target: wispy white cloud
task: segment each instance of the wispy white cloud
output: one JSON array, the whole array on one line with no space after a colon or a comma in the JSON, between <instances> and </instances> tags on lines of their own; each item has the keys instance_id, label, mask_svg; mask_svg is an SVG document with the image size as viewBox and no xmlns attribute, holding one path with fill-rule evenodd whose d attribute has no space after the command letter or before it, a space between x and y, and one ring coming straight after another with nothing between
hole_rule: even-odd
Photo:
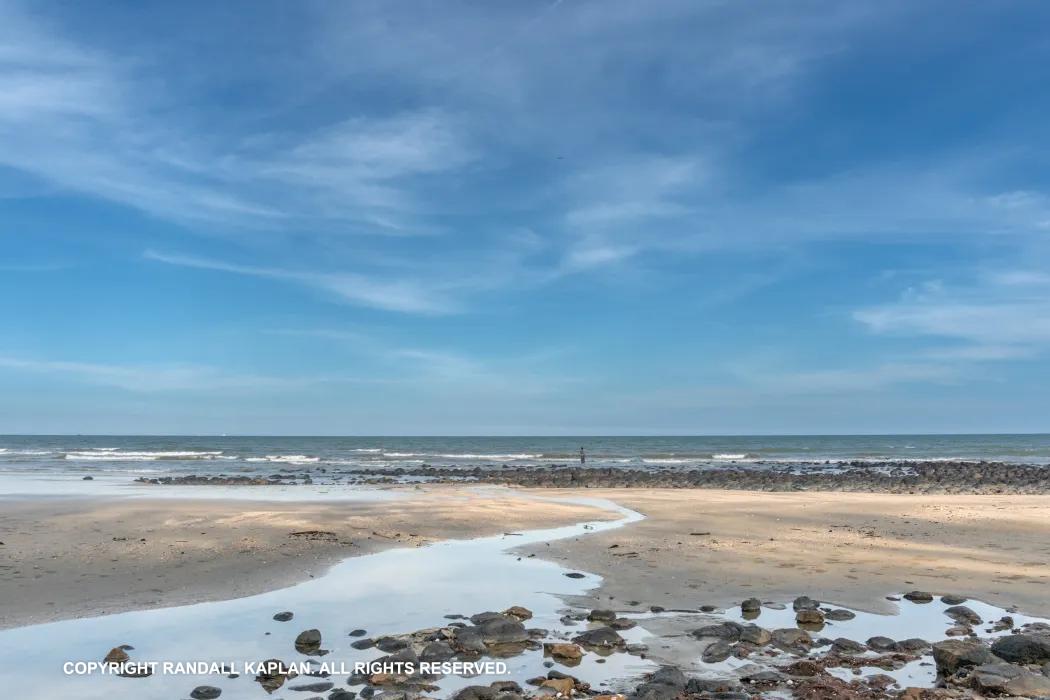
<instances>
[{"instance_id":1,"label":"wispy white cloud","mask_svg":"<svg viewBox=\"0 0 1050 700\"><path fill-rule=\"evenodd\" d=\"M0 356L0 369L47 375L138 392L252 390L287 389L321 381L316 379L302 379L245 374L233 374L212 367L184 364L158 364L124 365L75 361L31 359Z\"/></svg>"},{"instance_id":2,"label":"wispy white cloud","mask_svg":"<svg viewBox=\"0 0 1050 700\"><path fill-rule=\"evenodd\" d=\"M874 333L959 342L961 346L934 349L929 352L941 357L978 360L1010 359L1028 356L1050 350L1050 279L1041 270L1009 269L986 273L970 286L950 286L935 280L905 291L896 302L856 310L852 316Z\"/></svg>"},{"instance_id":3,"label":"wispy white cloud","mask_svg":"<svg viewBox=\"0 0 1050 700\"><path fill-rule=\"evenodd\" d=\"M353 273L337 273L250 266L193 256L170 254L148 250L143 255L147 259L171 265L224 272L271 279L292 283L324 292L338 300L349 303L392 311L427 314L442 314L454 312L458 308L457 304L440 289L429 287L424 283L408 280L380 279Z\"/></svg>"}]
</instances>

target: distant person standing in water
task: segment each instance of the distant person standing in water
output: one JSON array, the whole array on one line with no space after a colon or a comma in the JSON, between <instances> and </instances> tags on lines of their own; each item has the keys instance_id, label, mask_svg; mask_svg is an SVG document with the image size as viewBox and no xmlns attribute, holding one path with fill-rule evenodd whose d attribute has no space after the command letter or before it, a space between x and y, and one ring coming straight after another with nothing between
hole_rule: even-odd
<instances>
[{"instance_id":1,"label":"distant person standing in water","mask_svg":"<svg viewBox=\"0 0 1050 700\"><path fill-rule=\"evenodd\" d=\"M586 459L584 447L580 446L580 462L581 464L585 464Z\"/></svg>"}]
</instances>

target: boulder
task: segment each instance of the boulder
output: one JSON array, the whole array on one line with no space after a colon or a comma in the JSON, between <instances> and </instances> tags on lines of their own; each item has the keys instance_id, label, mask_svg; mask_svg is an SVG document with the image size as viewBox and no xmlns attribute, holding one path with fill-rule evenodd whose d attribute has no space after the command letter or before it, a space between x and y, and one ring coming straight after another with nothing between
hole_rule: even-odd
<instances>
[{"instance_id":1,"label":"boulder","mask_svg":"<svg viewBox=\"0 0 1050 700\"><path fill-rule=\"evenodd\" d=\"M704 650L701 658L704 663L717 663L725 660L732 654L732 649L729 643L724 640L717 640L708 645Z\"/></svg>"},{"instance_id":2,"label":"boulder","mask_svg":"<svg viewBox=\"0 0 1050 700\"><path fill-rule=\"evenodd\" d=\"M521 606L512 606L503 612L503 614L518 619L519 621L523 621L533 618L533 612Z\"/></svg>"},{"instance_id":3,"label":"boulder","mask_svg":"<svg viewBox=\"0 0 1050 700\"><path fill-rule=\"evenodd\" d=\"M1015 634L998 638L992 645L991 652L996 656L1012 663L1035 664L1041 664L1050 661L1050 635L1042 634Z\"/></svg>"},{"instance_id":4,"label":"boulder","mask_svg":"<svg viewBox=\"0 0 1050 700\"><path fill-rule=\"evenodd\" d=\"M819 603L807 596L800 596L793 601L793 608L796 612L802 610L814 610L819 607Z\"/></svg>"},{"instance_id":5,"label":"boulder","mask_svg":"<svg viewBox=\"0 0 1050 700\"><path fill-rule=\"evenodd\" d=\"M814 609L802 609L797 611L796 616L796 622L801 625L823 625L825 621L824 615L820 610Z\"/></svg>"},{"instance_id":6,"label":"boulder","mask_svg":"<svg viewBox=\"0 0 1050 700\"><path fill-rule=\"evenodd\" d=\"M422 650L418 656L421 661L430 663L446 661L452 658L456 653L449 644L439 640L428 643Z\"/></svg>"},{"instance_id":7,"label":"boulder","mask_svg":"<svg viewBox=\"0 0 1050 700\"><path fill-rule=\"evenodd\" d=\"M756 598L750 598L741 602L741 610L745 613L752 613L761 611L762 604L760 600Z\"/></svg>"},{"instance_id":8,"label":"boulder","mask_svg":"<svg viewBox=\"0 0 1050 700\"><path fill-rule=\"evenodd\" d=\"M290 611L284 611L273 615L273 620L280 622L284 622L289 621L293 618L294 614Z\"/></svg>"},{"instance_id":9,"label":"boulder","mask_svg":"<svg viewBox=\"0 0 1050 700\"><path fill-rule=\"evenodd\" d=\"M987 647L978 640L966 639L951 639L933 644L933 656L938 673L944 677L951 676L959 670L965 668L974 667L994 662L995 658Z\"/></svg>"},{"instance_id":10,"label":"boulder","mask_svg":"<svg viewBox=\"0 0 1050 700\"><path fill-rule=\"evenodd\" d=\"M503 644L523 642L528 641L529 637L528 633L521 621L509 616L501 616L497 619L490 619L478 625L477 628L485 644Z\"/></svg>"},{"instance_id":11,"label":"boulder","mask_svg":"<svg viewBox=\"0 0 1050 700\"><path fill-rule=\"evenodd\" d=\"M676 688L685 688L687 684L688 680L684 673L678 668L671 666L662 666L650 676L649 683L659 683Z\"/></svg>"},{"instance_id":12,"label":"boulder","mask_svg":"<svg viewBox=\"0 0 1050 700\"><path fill-rule=\"evenodd\" d=\"M1050 696L1050 678L1027 670L1021 667L1006 663L993 663L979 666L973 669L971 676L974 689L986 694L995 695L1008 695L1026 697L1039 697Z\"/></svg>"},{"instance_id":13,"label":"boulder","mask_svg":"<svg viewBox=\"0 0 1050 700\"><path fill-rule=\"evenodd\" d=\"M739 641L758 646L763 646L767 644L771 641L772 637L771 633L767 630L756 625L751 624L742 626L739 631Z\"/></svg>"},{"instance_id":14,"label":"boulder","mask_svg":"<svg viewBox=\"0 0 1050 700\"><path fill-rule=\"evenodd\" d=\"M609 610L596 609L590 611L586 619L590 621L609 622L617 618L615 611Z\"/></svg>"}]
</instances>

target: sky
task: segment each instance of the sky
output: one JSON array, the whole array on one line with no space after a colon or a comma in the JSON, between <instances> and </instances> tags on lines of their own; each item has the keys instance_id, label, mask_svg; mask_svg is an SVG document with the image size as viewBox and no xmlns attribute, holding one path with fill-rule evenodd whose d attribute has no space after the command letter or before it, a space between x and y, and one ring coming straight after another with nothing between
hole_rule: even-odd
<instances>
[{"instance_id":1,"label":"sky","mask_svg":"<svg viewBox=\"0 0 1050 700\"><path fill-rule=\"evenodd\" d=\"M0 2L0 433L331 434L659 434L1043 432L1050 431L1050 34L1050 3L1030 2L571 0L500 2Z\"/></svg>"}]
</instances>

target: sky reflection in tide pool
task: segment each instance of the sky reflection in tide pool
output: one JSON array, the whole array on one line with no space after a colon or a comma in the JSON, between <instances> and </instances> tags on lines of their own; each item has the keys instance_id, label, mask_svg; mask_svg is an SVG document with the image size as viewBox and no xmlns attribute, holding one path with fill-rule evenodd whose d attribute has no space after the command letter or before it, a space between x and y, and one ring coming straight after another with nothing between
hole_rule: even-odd
<instances>
[{"instance_id":1,"label":"sky reflection in tide pool","mask_svg":"<svg viewBox=\"0 0 1050 700\"><path fill-rule=\"evenodd\" d=\"M299 631L316 627L323 633L322 647L332 652L320 660L336 664L369 660L384 655L376 649L361 651L351 649L349 631L364 627L370 636L404 633L445 624L444 614L470 614L522 604L536 614L526 625L577 634L582 627L566 628L559 621L562 595L577 595L599 584L601 578L589 575L577 580L565 576L568 570L555 563L506 553L510 548L615 528L642 519L641 515L610 503L584 499L579 501L618 511L623 517L614 522L599 522L465 541L447 541L421 548L388 550L374 555L347 559L322 577L289 588L235 600L66 621L0 631L0 687L17 689L22 700L50 700L56 697L74 697L84 700L132 696L142 700L185 698L197 684L220 686L223 698L264 698L268 696L251 677L157 675L147 678L63 675L62 666L65 661L100 660L114 645L132 644L131 660L232 662L238 666L271 658L301 661L308 658L294 651L293 642ZM570 672L596 684L604 679L632 676L651 668L651 664L631 655L613 654L601 665L593 654ZM467 678L447 677L439 681L442 695L462 686L511 678L521 681L542 671L540 652L530 652L507 660L510 676ZM292 622L273 622L272 615L285 609L296 613ZM641 628L624 634L633 642L647 635ZM309 696L281 689L273 697ZM345 676L332 676L337 687L347 687ZM300 677L298 684L324 679Z\"/></svg>"}]
</instances>

